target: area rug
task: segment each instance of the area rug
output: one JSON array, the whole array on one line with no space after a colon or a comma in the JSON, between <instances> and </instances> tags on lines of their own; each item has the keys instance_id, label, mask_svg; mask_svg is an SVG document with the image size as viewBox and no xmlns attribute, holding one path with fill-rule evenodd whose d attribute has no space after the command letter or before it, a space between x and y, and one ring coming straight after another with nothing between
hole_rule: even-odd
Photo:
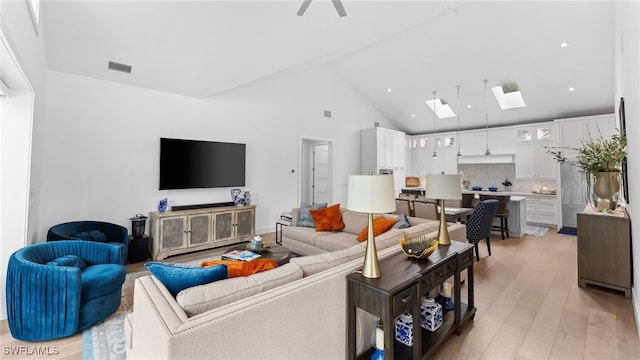
<instances>
[{"instance_id":1,"label":"area rug","mask_svg":"<svg viewBox=\"0 0 640 360\"><path fill-rule=\"evenodd\" d=\"M577 229L571 228L563 228L558 231L559 235L560 234L570 235L577 236Z\"/></svg>"},{"instance_id":2,"label":"area rug","mask_svg":"<svg viewBox=\"0 0 640 360\"><path fill-rule=\"evenodd\" d=\"M105 360L122 360L126 359L126 345L124 333L124 325L125 317L132 311L133 305L133 296L135 279L150 273L145 270L128 273L123 286L121 304L115 313L102 322L88 329L84 330L82 334L83 350L83 360L92 360L96 359ZM188 261L180 264L198 266L202 260L215 259L219 259L221 255L214 255L210 254L198 259Z\"/></svg>"},{"instance_id":3,"label":"area rug","mask_svg":"<svg viewBox=\"0 0 640 360\"><path fill-rule=\"evenodd\" d=\"M524 229L524 233L528 235L539 236L544 236L549 229L549 227L539 226L535 226L527 225Z\"/></svg>"}]
</instances>

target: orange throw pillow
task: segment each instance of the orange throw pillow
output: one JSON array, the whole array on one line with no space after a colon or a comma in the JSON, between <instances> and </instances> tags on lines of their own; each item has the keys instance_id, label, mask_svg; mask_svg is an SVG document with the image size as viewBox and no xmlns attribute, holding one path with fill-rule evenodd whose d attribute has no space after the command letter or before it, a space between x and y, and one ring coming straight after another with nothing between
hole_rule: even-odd
<instances>
[{"instance_id":1,"label":"orange throw pillow","mask_svg":"<svg viewBox=\"0 0 640 360\"><path fill-rule=\"evenodd\" d=\"M251 261L225 260L205 260L200 263L200 267L214 266L220 264L226 264L227 266L229 278L234 277L248 276L255 273L275 268L277 267L277 263L271 259L263 259L259 258Z\"/></svg>"},{"instance_id":2,"label":"orange throw pillow","mask_svg":"<svg viewBox=\"0 0 640 360\"><path fill-rule=\"evenodd\" d=\"M316 227L316 231L339 231L344 229L345 225L342 219L340 208L340 204L336 204L322 209L310 210L310 213L315 223Z\"/></svg>"},{"instance_id":3,"label":"orange throw pillow","mask_svg":"<svg viewBox=\"0 0 640 360\"><path fill-rule=\"evenodd\" d=\"M373 219L373 224L374 236L377 236L387 231L393 227L393 225L399 220L395 219L386 218L383 216ZM363 229L358 236L357 240L361 242L368 240L368 225L363 228Z\"/></svg>"}]
</instances>

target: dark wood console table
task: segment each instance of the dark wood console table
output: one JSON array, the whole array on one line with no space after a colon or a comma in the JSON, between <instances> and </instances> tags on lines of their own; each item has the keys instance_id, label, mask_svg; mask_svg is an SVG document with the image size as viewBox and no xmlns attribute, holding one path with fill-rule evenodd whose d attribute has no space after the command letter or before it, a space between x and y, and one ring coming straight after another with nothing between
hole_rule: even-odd
<instances>
[{"instance_id":1,"label":"dark wood console table","mask_svg":"<svg viewBox=\"0 0 640 360\"><path fill-rule=\"evenodd\" d=\"M439 345L454 333L458 334L465 322L474 318L476 310L474 304L473 245L453 240L449 246L439 246L429 258L424 260L412 259L401 253L380 261L381 277L377 279L368 279L357 273L348 274L348 290L347 297L348 311L348 336L347 359L356 359L356 307L364 310L382 319L384 328L385 359L419 359L428 357ZM454 276L454 290L453 297L455 305L454 311L447 312L439 329L433 332L422 329L420 323L420 298L452 276ZM411 312L414 320L413 324L414 340L413 346L409 347L395 341L395 319L404 312ZM467 285L467 303L462 301L460 287L460 273L468 268ZM357 357L359 359L369 359L373 349Z\"/></svg>"}]
</instances>

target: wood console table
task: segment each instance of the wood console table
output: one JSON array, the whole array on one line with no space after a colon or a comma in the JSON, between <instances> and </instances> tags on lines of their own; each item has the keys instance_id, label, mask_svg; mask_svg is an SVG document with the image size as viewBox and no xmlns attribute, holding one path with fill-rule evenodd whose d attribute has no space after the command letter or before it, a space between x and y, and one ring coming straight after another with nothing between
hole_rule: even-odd
<instances>
[{"instance_id":1,"label":"wood console table","mask_svg":"<svg viewBox=\"0 0 640 360\"><path fill-rule=\"evenodd\" d=\"M474 304L473 245L453 240L449 246L440 246L428 259L422 260L412 259L401 253L380 261L381 275L380 279L367 279L359 273L353 273L347 276L348 284L347 302L348 306L348 338L347 359L369 359L373 349L357 357L356 350L356 307L364 310L382 319L384 328L385 359L419 359L428 357L439 345L454 333L458 334L465 322L474 318L476 310ZM439 286L452 275L454 276L454 292L453 297L455 305L454 311L447 312L439 329L433 332L422 329L420 322L420 298ZM409 347L395 341L395 319L404 312L411 312L414 320L413 324L414 340L413 346ZM460 287L460 273L468 268L467 286L468 291L466 304L462 301Z\"/></svg>"},{"instance_id":2,"label":"wood console table","mask_svg":"<svg viewBox=\"0 0 640 360\"><path fill-rule=\"evenodd\" d=\"M625 297L631 298L632 276L631 242L630 233L630 219L625 210L616 210L608 214L597 213L588 204L583 211L577 214L577 247L578 269L578 287L583 287L587 284L591 284L605 287L625 292Z\"/></svg>"}]
</instances>

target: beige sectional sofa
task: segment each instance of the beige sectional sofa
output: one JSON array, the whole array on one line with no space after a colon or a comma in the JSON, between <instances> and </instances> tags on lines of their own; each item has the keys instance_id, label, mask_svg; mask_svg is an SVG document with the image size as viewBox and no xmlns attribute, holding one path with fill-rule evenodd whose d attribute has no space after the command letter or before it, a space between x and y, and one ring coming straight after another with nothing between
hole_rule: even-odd
<instances>
[{"instance_id":1,"label":"beige sectional sofa","mask_svg":"<svg viewBox=\"0 0 640 360\"><path fill-rule=\"evenodd\" d=\"M245 277L224 280L183 290L174 298L160 281L151 275L138 278L135 283L133 312L125 320L128 359L339 359L346 357L346 275L361 269L366 243L355 240L355 222L366 221L366 214L343 212L345 224L352 225L341 233L316 234L307 230L289 227L283 240L285 245L317 255L295 257L287 264L275 269ZM406 234L417 236L428 233L433 236L437 235L437 222L410 218L411 227L403 230L393 229L377 237L378 256L382 260L401 251L398 245L399 236ZM362 352L371 346L375 323L369 314L358 311L358 348ZM452 239L465 239L465 225L449 224ZM298 230L309 235L305 239Z\"/></svg>"},{"instance_id":2,"label":"beige sectional sofa","mask_svg":"<svg viewBox=\"0 0 640 360\"><path fill-rule=\"evenodd\" d=\"M368 223L368 215L364 213L360 213L347 210L341 208L342 217L345 227L342 231L336 232L317 232L315 228L295 226L283 226L282 231L282 244L296 254L307 255L331 252L347 248L361 243L357 241L357 236ZM439 221L409 217L410 227L403 229L392 229L375 237L376 239L376 244L384 243L384 247L388 246L386 243L397 244L402 237L412 238L423 235L438 229ZM293 210L293 219L292 224L298 224L300 209L297 208ZM397 218L397 215L384 214L384 215L377 214L373 217L384 216L391 218Z\"/></svg>"}]
</instances>

